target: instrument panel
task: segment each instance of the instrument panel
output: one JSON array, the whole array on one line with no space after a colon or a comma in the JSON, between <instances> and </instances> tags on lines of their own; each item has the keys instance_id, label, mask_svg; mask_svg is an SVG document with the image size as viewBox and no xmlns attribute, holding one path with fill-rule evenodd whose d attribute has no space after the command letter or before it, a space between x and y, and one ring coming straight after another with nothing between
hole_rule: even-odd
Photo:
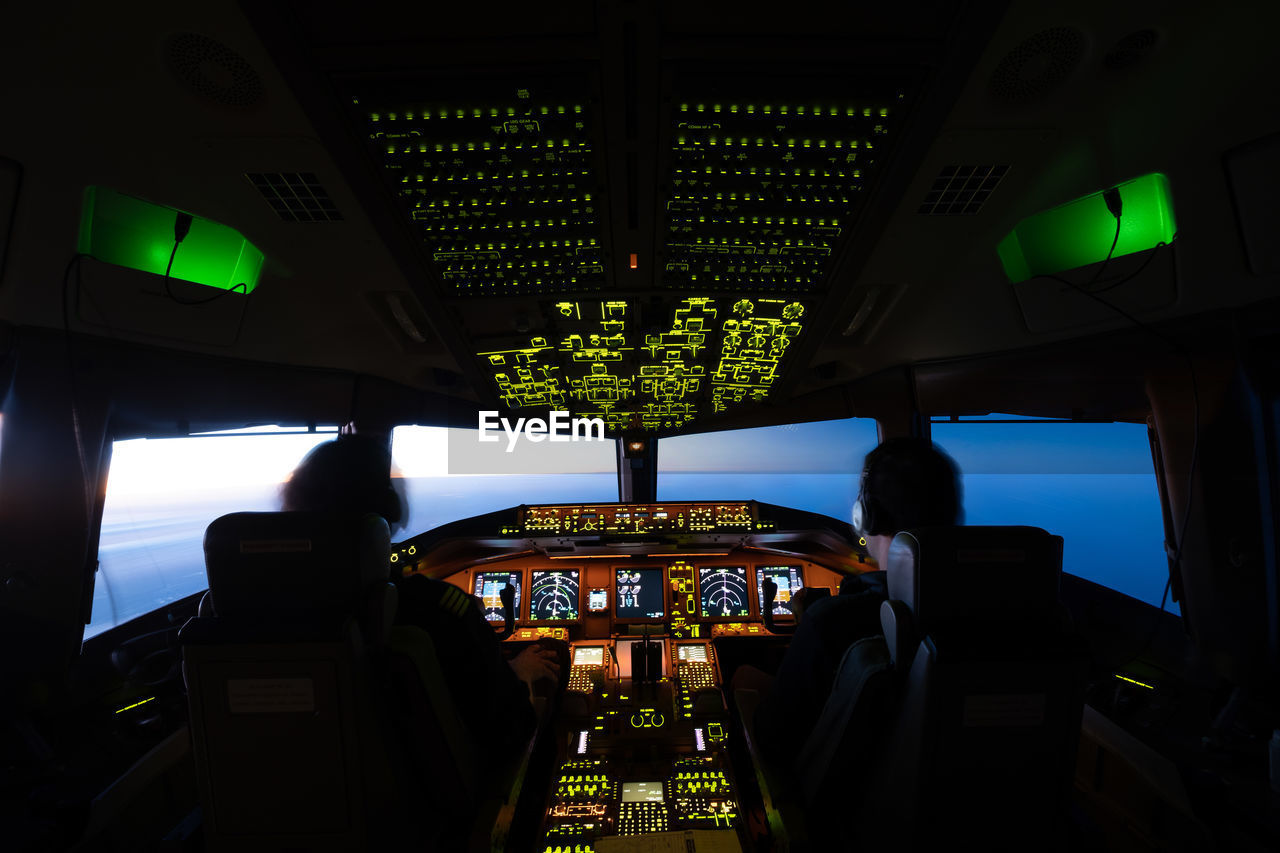
<instances>
[{"instance_id":1,"label":"instrument panel","mask_svg":"<svg viewBox=\"0 0 1280 853\"><path fill-rule=\"evenodd\" d=\"M778 622L792 620L791 597L805 585L833 590L839 585L840 574L803 560L784 560L772 555L748 560L728 555L674 558L665 554L661 557L570 560L526 555L505 562L511 568L496 569L492 563L458 573L445 579L479 597L485 617L498 630L506 623L501 589L510 583L514 593L514 617L516 624L540 631L570 629L571 635L602 636L669 628L677 636L698 637L697 626L715 626L720 635L733 624L760 622L764 605L763 581L767 576L778 585L772 612Z\"/></svg>"}]
</instances>

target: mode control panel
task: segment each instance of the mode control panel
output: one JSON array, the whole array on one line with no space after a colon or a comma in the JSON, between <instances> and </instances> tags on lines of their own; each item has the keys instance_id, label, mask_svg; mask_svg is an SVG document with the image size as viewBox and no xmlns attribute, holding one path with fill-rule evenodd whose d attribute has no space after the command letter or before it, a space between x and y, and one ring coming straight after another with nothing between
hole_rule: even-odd
<instances>
[{"instance_id":1,"label":"mode control panel","mask_svg":"<svg viewBox=\"0 0 1280 853\"><path fill-rule=\"evenodd\" d=\"M754 501L695 503L546 505L525 507L514 533L536 536L555 535L605 534L619 535L663 532L686 533L731 532L750 532L757 529L757 517Z\"/></svg>"}]
</instances>

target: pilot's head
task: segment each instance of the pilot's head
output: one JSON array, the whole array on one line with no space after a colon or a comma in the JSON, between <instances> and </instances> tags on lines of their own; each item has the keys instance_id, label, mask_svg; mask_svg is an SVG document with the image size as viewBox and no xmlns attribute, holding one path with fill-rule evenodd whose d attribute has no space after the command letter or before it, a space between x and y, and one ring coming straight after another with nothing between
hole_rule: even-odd
<instances>
[{"instance_id":1,"label":"pilot's head","mask_svg":"<svg viewBox=\"0 0 1280 853\"><path fill-rule=\"evenodd\" d=\"M400 527L406 513L401 478L391 478L391 458L385 444L367 435L350 434L316 446L299 464L281 489L281 504L284 511L348 512L372 512L382 516L394 531Z\"/></svg>"},{"instance_id":2,"label":"pilot's head","mask_svg":"<svg viewBox=\"0 0 1280 853\"><path fill-rule=\"evenodd\" d=\"M951 458L926 439L902 437L886 440L866 455L859 495L853 511L853 524L858 534L866 539L869 553L881 567L885 565L889 544L896 533L913 528L957 524L962 521L961 494L958 468Z\"/></svg>"}]
</instances>

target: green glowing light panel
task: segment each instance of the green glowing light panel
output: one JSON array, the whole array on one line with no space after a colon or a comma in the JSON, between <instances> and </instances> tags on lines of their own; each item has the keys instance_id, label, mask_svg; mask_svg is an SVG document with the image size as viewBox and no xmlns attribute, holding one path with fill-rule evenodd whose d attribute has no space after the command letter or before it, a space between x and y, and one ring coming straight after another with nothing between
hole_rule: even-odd
<instances>
[{"instance_id":1,"label":"green glowing light panel","mask_svg":"<svg viewBox=\"0 0 1280 853\"><path fill-rule=\"evenodd\" d=\"M530 88L479 82L439 81L399 93L357 91L350 97L364 123L371 148L383 174L432 255L440 276L453 294L480 296L601 290L604 276L590 113L582 85L544 85Z\"/></svg>"},{"instance_id":2,"label":"green glowing light panel","mask_svg":"<svg viewBox=\"0 0 1280 853\"><path fill-rule=\"evenodd\" d=\"M705 413L723 413L740 404L764 401L779 378L787 351L803 329L806 305L793 299L758 297L689 297L672 302L660 320L646 307L650 328L643 332L636 329L633 306L623 300L565 300L548 305L547 316L553 318L545 335L493 341L478 353L493 379L501 402L509 409L567 409L577 416L603 419L608 432L678 429Z\"/></svg>"},{"instance_id":3,"label":"green glowing light panel","mask_svg":"<svg viewBox=\"0 0 1280 853\"><path fill-rule=\"evenodd\" d=\"M174 247L177 210L102 187L90 186L85 191L77 251L108 263L159 275L164 274ZM174 256L170 277L206 286L249 293L256 289L264 260L262 252L230 226L193 216L191 228Z\"/></svg>"},{"instance_id":4,"label":"green glowing light panel","mask_svg":"<svg viewBox=\"0 0 1280 853\"><path fill-rule=\"evenodd\" d=\"M1116 236L1116 219L1108 208L1101 191L1036 214L1021 221L998 245L997 252L1011 282L1018 283L1039 275L1052 274L1104 261L1115 239L1114 258L1154 248L1172 241L1177 230L1168 178L1161 173L1151 173L1117 185L1122 205L1118 240Z\"/></svg>"},{"instance_id":5,"label":"green glowing light panel","mask_svg":"<svg viewBox=\"0 0 1280 853\"><path fill-rule=\"evenodd\" d=\"M667 194L664 285L669 288L765 294L817 292L829 270L832 255L888 145L905 104L905 93L885 86L868 93L848 90L798 97L744 96L745 91L769 91L769 86L751 87L699 79L679 88L672 110L670 169Z\"/></svg>"}]
</instances>

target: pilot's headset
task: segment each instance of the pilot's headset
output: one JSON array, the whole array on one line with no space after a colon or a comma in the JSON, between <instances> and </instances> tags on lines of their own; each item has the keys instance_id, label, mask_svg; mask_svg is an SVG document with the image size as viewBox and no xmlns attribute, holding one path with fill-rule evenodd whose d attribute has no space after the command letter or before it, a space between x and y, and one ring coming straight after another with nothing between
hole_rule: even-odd
<instances>
[{"instance_id":1,"label":"pilot's headset","mask_svg":"<svg viewBox=\"0 0 1280 853\"><path fill-rule=\"evenodd\" d=\"M875 464L873 459L869 464L863 468L861 475L858 495L853 505L851 523L856 536L865 544L872 531L877 529L876 524L883 515L879 510L878 502L867 494L867 485L871 468Z\"/></svg>"}]
</instances>

